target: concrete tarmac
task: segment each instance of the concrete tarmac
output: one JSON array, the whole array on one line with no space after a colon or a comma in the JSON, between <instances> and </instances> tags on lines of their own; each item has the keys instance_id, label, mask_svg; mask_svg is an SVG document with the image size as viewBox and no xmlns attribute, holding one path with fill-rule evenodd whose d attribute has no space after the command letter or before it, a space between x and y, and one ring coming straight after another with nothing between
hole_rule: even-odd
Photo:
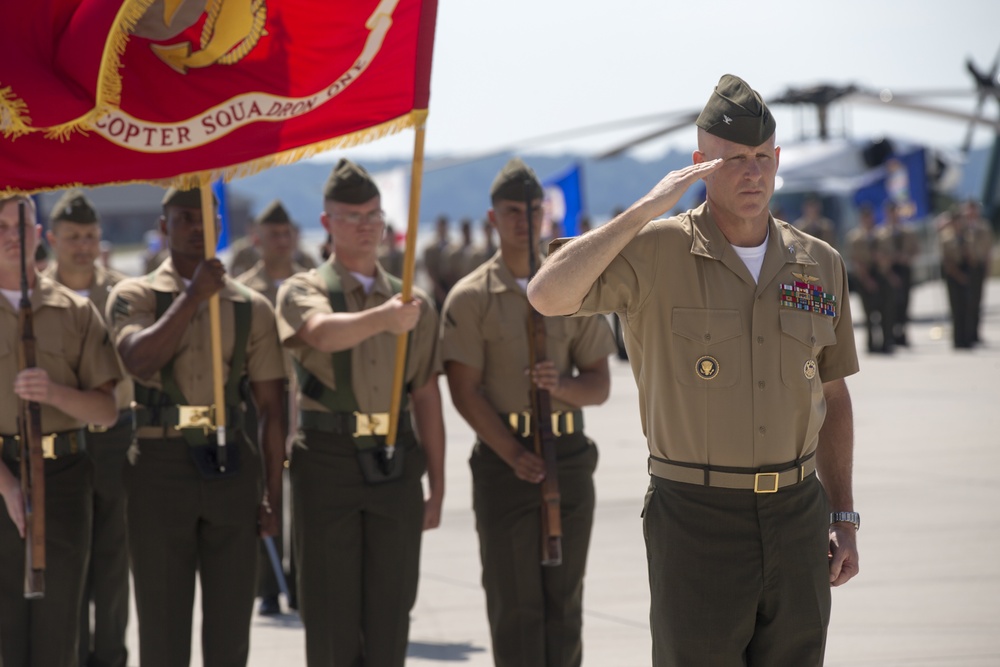
<instances>
[{"instance_id":1,"label":"concrete tarmac","mask_svg":"<svg viewBox=\"0 0 1000 667\"><path fill-rule=\"evenodd\" d=\"M985 667L1000 664L1000 381L1000 278L987 285L982 347L970 352L951 349L947 299L943 284L936 282L916 287L911 304L910 346L889 357L865 354L861 327L856 328L862 371L847 380L853 399L856 431L855 500L863 522L859 538L861 575L835 591L826 663L830 667ZM598 443L601 458L596 475L598 499L586 585L584 623L584 666L628 667L650 665L649 598L640 512L647 483L645 443L639 427L637 392L629 365L612 357L612 396L604 406L586 409L587 433ZM407 665L415 667L459 663L473 667L493 665L471 502L471 479L467 461L474 435L450 403L446 381L442 380L448 443L447 488L441 528L425 534L418 601L414 609ZM296 613L253 618L250 667L304 665L304 632ZM200 667L200 621L197 612L192 641L192 666ZM130 665L139 664L134 611L129 631ZM856 296L852 303L856 323L863 317Z\"/></svg>"}]
</instances>

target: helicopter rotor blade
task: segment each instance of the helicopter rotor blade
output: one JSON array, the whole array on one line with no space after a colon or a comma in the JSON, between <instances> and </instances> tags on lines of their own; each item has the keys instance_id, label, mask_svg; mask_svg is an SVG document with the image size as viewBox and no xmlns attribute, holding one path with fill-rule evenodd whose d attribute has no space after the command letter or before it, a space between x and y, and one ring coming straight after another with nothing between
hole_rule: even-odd
<instances>
[{"instance_id":1,"label":"helicopter rotor blade","mask_svg":"<svg viewBox=\"0 0 1000 667\"><path fill-rule=\"evenodd\" d=\"M661 137L673 132L689 126L697 119L699 112L690 112L680 120L676 122L628 141L598 155L593 159L601 160L617 156L625 152L634 147Z\"/></svg>"},{"instance_id":2,"label":"helicopter rotor blade","mask_svg":"<svg viewBox=\"0 0 1000 667\"><path fill-rule=\"evenodd\" d=\"M989 126L1000 132L1000 120L991 120L966 112L931 105L910 100L905 98L900 99L891 94L880 94L857 92L845 97L843 101L866 104L876 106L890 107L894 109L902 109L971 122L976 124Z\"/></svg>"}]
</instances>

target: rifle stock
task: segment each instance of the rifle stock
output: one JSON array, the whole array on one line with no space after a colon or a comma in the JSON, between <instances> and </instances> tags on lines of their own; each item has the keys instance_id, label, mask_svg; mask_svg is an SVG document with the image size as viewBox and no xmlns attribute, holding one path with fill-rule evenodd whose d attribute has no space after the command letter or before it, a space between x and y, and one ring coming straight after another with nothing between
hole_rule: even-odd
<instances>
[{"instance_id":1,"label":"rifle stock","mask_svg":"<svg viewBox=\"0 0 1000 667\"><path fill-rule=\"evenodd\" d=\"M530 382L531 422L535 453L541 457L545 464L545 477L541 485L541 565L546 566L559 566L562 561L562 533L560 507L561 503L554 436L552 432L552 412L549 392ZM527 323L529 342L529 366L533 371L536 364L546 360L546 333L544 319L529 303ZM525 181L526 216L528 224L530 277L534 277L537 268L532 218L531 181Z\"/></svg>"},{"instance_id":2,"label":"rifle stock","mask_svg":"<svg viewBox=\"0 0 1000 667\"><path fill-rule=\"evenodd\" d=\"M39 403L21 399L19 403L20 474L21 488L25 503L25 561L24 598L44 598L45 586L44 574L46 566L45 537L45 480ZM25 236L28 232L26 225L25 204L22 200L19 204L20 247L21 259L21 298L19 302L19 328L20 332L19 369L35 367L36 363L33 317L28 291L27 266L25 252Z\"/></svg>"}]
</instances>

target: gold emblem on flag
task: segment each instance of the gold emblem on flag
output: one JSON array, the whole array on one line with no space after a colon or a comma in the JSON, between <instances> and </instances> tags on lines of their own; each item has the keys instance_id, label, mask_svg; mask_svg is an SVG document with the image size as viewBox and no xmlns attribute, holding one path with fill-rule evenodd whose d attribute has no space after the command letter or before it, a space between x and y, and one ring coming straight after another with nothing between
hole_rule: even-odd
<instances>
[{"instance_id":1,"label":"gold emblem on flag","mask_svg":"<svg viewBox=\"0 0 1000 667\"><path fill-rule=\"evenodd\" d=\"M264 27L267 15L266 0L158 0L151 5L135 29L135 34L155 40L169 39L189 28L206 15L196 51L189 41L166 45L150 44L151 49L163 62L183 75L191 68L202 68L217 64L230 65L240 61L255 47L266 31Z\"/></svg>"}]
</instances>

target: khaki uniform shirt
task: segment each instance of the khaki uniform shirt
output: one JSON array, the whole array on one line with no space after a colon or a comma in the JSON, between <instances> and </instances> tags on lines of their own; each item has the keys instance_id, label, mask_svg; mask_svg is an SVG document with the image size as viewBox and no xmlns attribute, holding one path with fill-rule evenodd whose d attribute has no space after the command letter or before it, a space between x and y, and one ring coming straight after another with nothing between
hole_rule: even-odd
<instances>
[{"instance_id":1,"label":"khaki uniform shirt","mask_svg":"<svg viewBox=\"0 0 1000 667\"><path fill-rule=\"evenodd\" d=\"M858 367L845 268L837 252L784 222L770 219L766 254L757 283L715 223L706 204L676 217L649 223L611 263L587 294L577 315L619 312L639 395L642 426L652 455L674 461L703 465L753 468L789 462L815 451L826 411L822 384L855 373ZM831 314L782 305L782 285L806 284L835 298Z\"/></svg>"},{"instance_id":2,"label":"khaki uniform shirt","mask_svg":"<svg viewBox=\"0 0 1000 667\"><path fill-rule=\"evenodd\" d=\"M312 315L332 313L325 282L316 269L289 278L279 290L277 311L279 335L283 344L288 347L294 359L326 386L336 390L331 354L309 347L294 337ZM390 410L395 363L397 336L384 332L366 339L351 349L352 389L360 411L367 413L384 413ZM421 314L412 335L404 379L405 384L415 388L421 387L440 372L437 338L437 314L430 299L420 290L414 289L414 295L422 299ZM340 262L333 260L333 267L340 277L348 312L360 312L383 304L392 297L393 292L381 265L377 265L376 280L370 292L366 294L363 286ZM304 411L328 411L323 405L302 395L299 391L299 404Z\"/></svg>"},{"instance_id":3,"label":"khaki uniform shirt","mask_svg":"<svg viewBox=\"0 0 1000 667\"><path fill-rule=\"evenodd\" d=\"M524 371L529 367L528 302L524 292L498 253L493 259L473 271L455 286L445 303L442 315L441 340L443 362L456 361L481 371L484 396L499 413L530 411L530 380ZM560 375L571 376L575 368L588 366L614 352L616 347L608 322L601 316L582 318L544 317L547 358L555 363ZM552 409L566 411L579 408L552 397Z\"/></svg>"},{"instance_id":4,"label":"khaki uniform shirt","mask_svg":"<svg viewBox=\"0 0 1000 667\"><path fill-rule=\"evenodd\" d=\"M95 264L94 277L89 288L87 296L101 315L105 315L108 298L114 285L126 278L126 274L113 270L107 269L100 265ZM119 360L123 380L119 381L115 388L116 405L119 411L129 408L134 398L134 387L132 379L128 376L123 366ZM44 271L44 275L58 282L58 262L51 262Z\"/></svg>"},{"instance_id":5,"label":"khaki uniform shirt","mask_svg":"<svg viewBox=\"0 0 1000 667\"><path fill-rule=\"evenodd\" d=\"M846 239L850 253L852 265L857 269L868 271L886 269L891 253L887 238L879 233L874 229L867 231L859 226L849 232Z\"/></svg>"},{"instance_id":6,"label":"khaki uniform shirt","mask_svg":"<svg viewBox=\"0 0 1000 667\"><path fill-rule=\"evenodd\" d=\"M36 282L30 296L36 345L36 364L47 371L52 382L81 390L90 390L122 377L116 356L102 318L89 301L43 275L36 273ZM0 435L18 434L18 399L13 390L14 379L18 373L19 345L18 310L5 298L0 297L0 406ZM41 427L44 434L81 428L85 424L48 405L41 404Z\"/></svg>"},{"instance_id":7,"label":"khaki uniform shirt","mask_svg":"<svg viewBox=\"0 0 1000 667\"><path fill-rule=\"evenodd\" d=\"M259 260L250 270L243 273L235 278L236 281L258 292L266 297L273 307L276 303L278 289L285 280L275 281L269 277L264 266L263 260ZM305 267L293 262L292 268L293 274L306 271Z\"/></svg>"},{"instance_id":8,"label":"khaki uniform shirt","mask_svg":"<svg viewBox=\"0 0 1000 667\"><path fill-rule=\"evenodd\" d=\"M123 280L113 288L108 304L107 316L116 348L128 336L154 324L156 320L156 297L153 291L170 292L176 296L186 289L182 278L174 267L172 259L167 259L153 275ZM181 338L174 358L173 375L179 389L190 405L210 405L214 402L209 310L207 301L201 304ZM245 371L252 383L285 378L281 349L277 338L273 308L262 295L249 290L249 300L252 307L250 329L247 342ZM227 276L226 284L218 294L220 301L221 347L224 383L228 376L235 340L235 311L229 302L246 302L248 298ZM159 372L140 383L158 390L162 389L161 376Z\"/></svg>"},{"instance_id":9,"label":"khaki uniform shirt","mask_svg":"<svg viewBox=\"0 0 1000 667\"><path fill-rule=\"evenodd\" d=\"M911 265L914 259L920 250L920 241L917 233L910 225L901 224L894 228L884 224L877 228L877 232L884 241L890 253L890 259L893 264Z\"/></svg>"}]
</instances>

